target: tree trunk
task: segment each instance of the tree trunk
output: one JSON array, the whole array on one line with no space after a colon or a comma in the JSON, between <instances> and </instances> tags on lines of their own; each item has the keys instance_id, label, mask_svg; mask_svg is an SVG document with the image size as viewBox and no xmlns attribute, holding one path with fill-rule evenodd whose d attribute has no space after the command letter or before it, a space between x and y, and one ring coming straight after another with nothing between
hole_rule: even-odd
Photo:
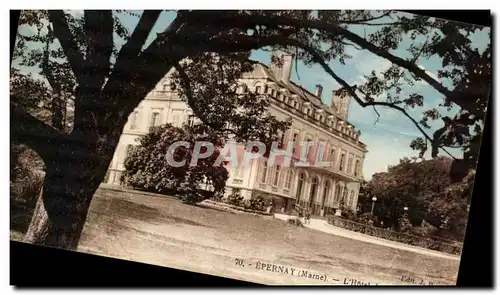
<instances>
[{"instance_id":1,"label":"tree trunk","mask_svg":"<svg viewBox=\"0 0 500 295\"><path fill-rule=\"evenodd\" d=\"M30 225L25 236L25 241L29 243L72 250L76 249L84 225L91 200L93 195L98 187L91 183L71 183L71 181L66 181L66 185L60 186L54 179L47 175L45 179L43 187L35 208Z\"/></svg>"},{"instance_id":2,"label":"tree trunk","mask_svg":"<svg viewBox=\"0 0 500 295\"><path fill-rule=\"evenodd\" d=\"M24 239L28 243L71 250L76 250L85 222L92 198L103 178L116 146L117 141L113 141L108 148L100 150L97 145L85 143L85 147L61 144L53 161L47 164L47 170L42 190L34 211L31 222Z\"/></svg>"}]
</instances>

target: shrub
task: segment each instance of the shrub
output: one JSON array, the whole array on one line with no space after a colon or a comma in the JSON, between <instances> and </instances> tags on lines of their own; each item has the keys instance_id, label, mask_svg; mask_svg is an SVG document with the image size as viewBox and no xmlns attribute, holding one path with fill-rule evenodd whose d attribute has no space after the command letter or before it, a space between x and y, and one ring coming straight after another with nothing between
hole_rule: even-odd
<instances>
[{"instance_id":1,"label":"shrub","mask_svg":"<svg viewBox=\"0 0 500 295\"><path fill-rule=\"evenodd\" d=\"M226 202L231 205L238 206L240 206L244 199L245 198L238 193L232 193L227 197Z\"/></svg>"},{"instance_id":2,"label":"shrub","mask_svg":"<svg viewBox=\"0 0 500 295\"><path fill-rule=\"evenodd\" d=\"M226 182L228 178L228 171L224 166L214 165L219 154L218 145L210 157L198 160L197 165L190 166L193 154L193 148L177 148L172 157L177 161L185 161L185 164L179 167L175 167L169 164L166 153L167 149L173 142L184 141L194 144L195 140L208 140L203 132L187 126L179 128L168 125L151 128L149 133L141 137L138 145L128 146L124 163L125 170L121 179L122 183L135 189L164 194L178 195L187 202L199 202L205 198L200 185L206 181L213 187L214 193L219 194L224 192Z\"/></svg>"},{"instance_id":3,"label":"shrub","mask_svg":"<svg viewBox=\"0 0 500 295\"><path fill-rule=\"evenodd\" d=\"M44 164L36 153L32 150L22 145L11 144L10 175L10 197L11 229L24 233L27 229L31 220L31 216L36 204L41 189L43 184L45 174L44 169Z\"/></svg>"},{"instance_id":4,"label":"shrub","mask_svg":"<svg viewBox=\"0 0 500 295\"><path fill-rule=\"evenodd\" d=\"M462 249L462 244L458 242L435 237L427 237L414 235L390 230L367 225L334 216L331 216L327 219L329 224L357 232L381 238L420 247L449 253L459 255Z\"/></svg>"},{"instance_id":5,"label":"shrub","mask_svg":"<svg viewBox=\"0 0 500 295\"><path fill-rule=\"evenodd\" d=\"M209 200L207 200L199 204L199 206L212 208L234 213L248 213L254 215L271 215L267 213L266 212L253 210L225 203L216 202ZM247 201L242 202L246 204Z\"/></svg>"},{"instance_id":6,"label":"shrub","mask_svg":"<svg viewBox=\"0 0 500 295\"><path fill-rule=\"evenodd\" d=\"M197 183L193 182L185 182L180 185L179 191L181 198L182 202L188 204L195 204L205 199L205 195L203 194L201 189L199 189Z\"/></svg>"},{"instance_id":7,"label":"shrub","mask_svg":"<svg viewBox=\"0 0 500 295\"><path fill-rule=\"evenodd\" d=\"M22 145L11 145L11 164L10 195L14 200L30 207L31 205L34 207L44 180L44 167L43 163L37 154L32 150Z\"/></svg>"},{"instance_id":8,"label":"shrub","mask_svg":"<svg viewBox=\"0 0 500 295\"><path fill-rule=\"evenodd\" d=\"M264 211L264 200L262 197L258 197L250 200L250 209L254 210L263 211Z\"/></svg>"},{"instance_id":9,"label":"shrub","mask_svg":"<svg viewBox=\"0 0 500 295\"><path fill-rule=\"evenodd\" d=\"M246 209L251 209L251 201L249 200L244 200L243 203L243 207Z\"/></svg>"}]
</instances>

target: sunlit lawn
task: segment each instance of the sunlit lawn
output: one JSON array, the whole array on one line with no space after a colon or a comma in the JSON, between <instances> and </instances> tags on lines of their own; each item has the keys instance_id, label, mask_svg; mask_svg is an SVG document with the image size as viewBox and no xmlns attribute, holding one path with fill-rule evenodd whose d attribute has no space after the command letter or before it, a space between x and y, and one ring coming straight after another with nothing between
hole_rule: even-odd
<instances>
[{"instance_id":1,"label":"sunlit lawn","mask_svg":"<svg viewBox=\"0 0 500 295\"><path fill-rule=\"evenodd\" d=\"M268 273L250 268L235 267L234 258L240 258L254 263L258 260L265 263L271 263L325 273L329 276L342 279L346 277L381 283L400 283L401 276L410 276L439 284L454 284L459 265L458 261L428 256L332 235L309 229L292 226L283 221L266 217L243 214L235 214L201 207L182 204L179 200L174 198L111 190L100 188L96 194L91 206L80 244L79 250L108 256L173 267L271 284L316 283L312 281L299 281L290 276Z\"/></svg>"}]
</instances>

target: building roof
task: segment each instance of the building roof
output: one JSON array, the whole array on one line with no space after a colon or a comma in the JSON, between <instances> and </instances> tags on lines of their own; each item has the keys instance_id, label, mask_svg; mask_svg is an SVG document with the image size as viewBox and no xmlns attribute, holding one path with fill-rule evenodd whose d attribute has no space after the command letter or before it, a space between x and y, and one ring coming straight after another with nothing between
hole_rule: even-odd
<instances>
[{"instance_id":1,"label":"building roof","mask_svg":"<svg viewBox=\"0 0 500 295\"><path fill-rule=\"evenodd\" d=\"M338 120L345 121L338 116L331 106L326 105L320 98L303 87L290 80L287 84L276 77L273 72L269 66L261 62L255 62L254 70L250 73L247 74L243 77L262 78L269 79L281 87L287 89L291 93L295 94L302 98L302 100L309 102L316 107L322 109L326 114L335 116ZM355 127L347 121L346 124Z\"/></svg>"}]
</instances>

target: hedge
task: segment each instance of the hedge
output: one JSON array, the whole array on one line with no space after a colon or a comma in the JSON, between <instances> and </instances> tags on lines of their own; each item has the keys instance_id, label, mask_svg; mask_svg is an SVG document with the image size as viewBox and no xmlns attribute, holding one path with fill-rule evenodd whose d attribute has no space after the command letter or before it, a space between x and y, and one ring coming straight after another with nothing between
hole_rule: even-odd
<instances>
[{"instance_id":1,"label":"hedge","mask_svg":"<svg viewBox=\"0 0 500 295\"><path fill-rule=\"evenodd\" d=\"M199 205L208 207L213 208L220 209L226 211L235 213L237 212L241 212L253 214L258 215L265 215L270 216L271 214L264 211L260 211L256 210L248 209L238 206L220 202L216 202L211 200L204 200L203 202L199 203Z\"/></svg>"},{"instance_id":2,"label":"hedge","mask_svg":"<svg viewBox=\"0 0 500 295\"><path fill-rule=\"evenodd\" d=\"M335 216L329 216L328 223L338 227L353 231L372 236L397 242L408 244L410 245L429 249L448 253L456 255L460 255L463 245L462 243L437 237L426 237L413 235L394 231L359 223Z\"/></svg>"}]
</instances>

